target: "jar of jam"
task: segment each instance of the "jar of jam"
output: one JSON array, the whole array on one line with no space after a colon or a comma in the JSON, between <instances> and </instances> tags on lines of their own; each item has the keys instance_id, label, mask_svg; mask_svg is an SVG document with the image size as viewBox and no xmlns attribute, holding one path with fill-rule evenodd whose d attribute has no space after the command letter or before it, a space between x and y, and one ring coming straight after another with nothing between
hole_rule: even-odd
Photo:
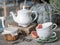
<instances>
[{"instance_id":1,"label":"jar of jam","mask_svg":"<svg viewBox=\"0 0 60 45\"><path fill-rule=\"evenodd\" d=\"M8 41L13 41L17 40L18 36L19 35L13 36L10 34L5 34L5 39Z\"/></svg>"},{"instance_id":2,"label":"jar of jam","mask_svg":"<svg viewBox=\"0 0 60 45\"><path fill-rule=\"evenodd\" d=\"M18 37L18 28L14 27L7 27L9 28L5 28L3 33L2 33L5 37L5 39L9 41L13 41L17 39Z\"/></svg>"}]
</instances>

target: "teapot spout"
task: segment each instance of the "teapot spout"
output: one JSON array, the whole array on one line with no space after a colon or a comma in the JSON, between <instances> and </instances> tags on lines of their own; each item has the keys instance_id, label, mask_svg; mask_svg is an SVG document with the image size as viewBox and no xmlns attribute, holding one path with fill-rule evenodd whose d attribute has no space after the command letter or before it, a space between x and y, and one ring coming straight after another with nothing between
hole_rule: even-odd
<instances>
[{"instance_id":1,"label":"teapot spout","mask_svg":"<svg viewBox=\"0 0 60 45\"><path fill-rule=\"evenodd\" d=\"M17 22L17 18L16 20L17 17L14 15L17 15L12 12L9 13L12 15L14 21Z\"/></svg>"}]
</instances>

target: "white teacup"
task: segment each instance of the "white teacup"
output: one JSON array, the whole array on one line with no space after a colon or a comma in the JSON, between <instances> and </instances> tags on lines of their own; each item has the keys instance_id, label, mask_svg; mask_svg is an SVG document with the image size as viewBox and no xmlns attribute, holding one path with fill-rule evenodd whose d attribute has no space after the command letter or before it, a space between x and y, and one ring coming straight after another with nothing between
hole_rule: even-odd
<instances>
[{"instance_id":1,"label":"white teacup","mask_svg":"<svg viewBox=\"0 0 60 45\"><path fill-rule=\"evenodd\" d=\"M48 23L43 23L42 26L43 27L39 29L37 25L36 29L37 33L40 39L44 40L45 39L52 35L54 36L51 37L56 37L56 33L52 31L55 30L57 28L57 24L50 22L46 22ZM56 26L53 28L51 27ZM55 35L53 35L53 34L54 34Z\"/></svg>"}]
</instances>

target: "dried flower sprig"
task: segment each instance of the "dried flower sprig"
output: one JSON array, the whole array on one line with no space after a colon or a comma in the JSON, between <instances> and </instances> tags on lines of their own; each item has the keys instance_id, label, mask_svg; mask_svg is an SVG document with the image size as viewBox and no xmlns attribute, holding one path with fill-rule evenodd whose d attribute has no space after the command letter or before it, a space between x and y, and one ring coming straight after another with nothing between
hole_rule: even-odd
<instances>
[{"instance_id":1,"label":"dried flower sprig","mask_svg":"<svg viewBox=\"0 0 60 45\"><path fill-rule=\"evenodd\" d=\"M60 0L50 0L50 4L53 6L55 13L60 14Z\"/></svg>"}]
</instances>

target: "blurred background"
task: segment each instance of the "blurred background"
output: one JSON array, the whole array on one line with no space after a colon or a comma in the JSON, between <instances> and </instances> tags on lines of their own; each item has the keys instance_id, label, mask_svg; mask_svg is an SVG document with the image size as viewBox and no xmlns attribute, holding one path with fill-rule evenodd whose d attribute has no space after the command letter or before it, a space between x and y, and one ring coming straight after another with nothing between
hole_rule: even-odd
<instances>
[{"instance_id":1,"label":"blurred background","mask_svg":"<svg viewBox=\"0 0 60 45\"><path fill-rule=\"evenodd\" d=\"M8 8L8 6L6 6L7 7L7 17L9 15L9 11L11 11L11 10L17 10L20 9L20 5L21 5L21 3L24 3L24 0L5 0L6 1L6 4L9 4L11 2L13 3L14 2L14 3L18 3L18 6L17 7L13 7L10 5L11 7ZM52 15L53 18L52 18L53 19L52 22L57 23L58 25L60 25L60 14L56 13L57 11L54 12L54 14ZM3 2L4 3L4 0L0 0L0 16L3 16L4 14L3 12L4 12L4 9L3 8L4 8ZM38 0L27 0L27 4L31 1L32 2L32 1L35 1L35 2L38 1L39 3L44 3L40 0L39 1ZM51 2L51 0L43 0L46 1L47 3L52 4L52 3L50 3ZM3 7L1 6L2 3ZM53 0L52 0L53 1ZM33 3L32 3L33 4ZM11 8L12 7L12 8Z\"/></svg>"}]
</instances>

